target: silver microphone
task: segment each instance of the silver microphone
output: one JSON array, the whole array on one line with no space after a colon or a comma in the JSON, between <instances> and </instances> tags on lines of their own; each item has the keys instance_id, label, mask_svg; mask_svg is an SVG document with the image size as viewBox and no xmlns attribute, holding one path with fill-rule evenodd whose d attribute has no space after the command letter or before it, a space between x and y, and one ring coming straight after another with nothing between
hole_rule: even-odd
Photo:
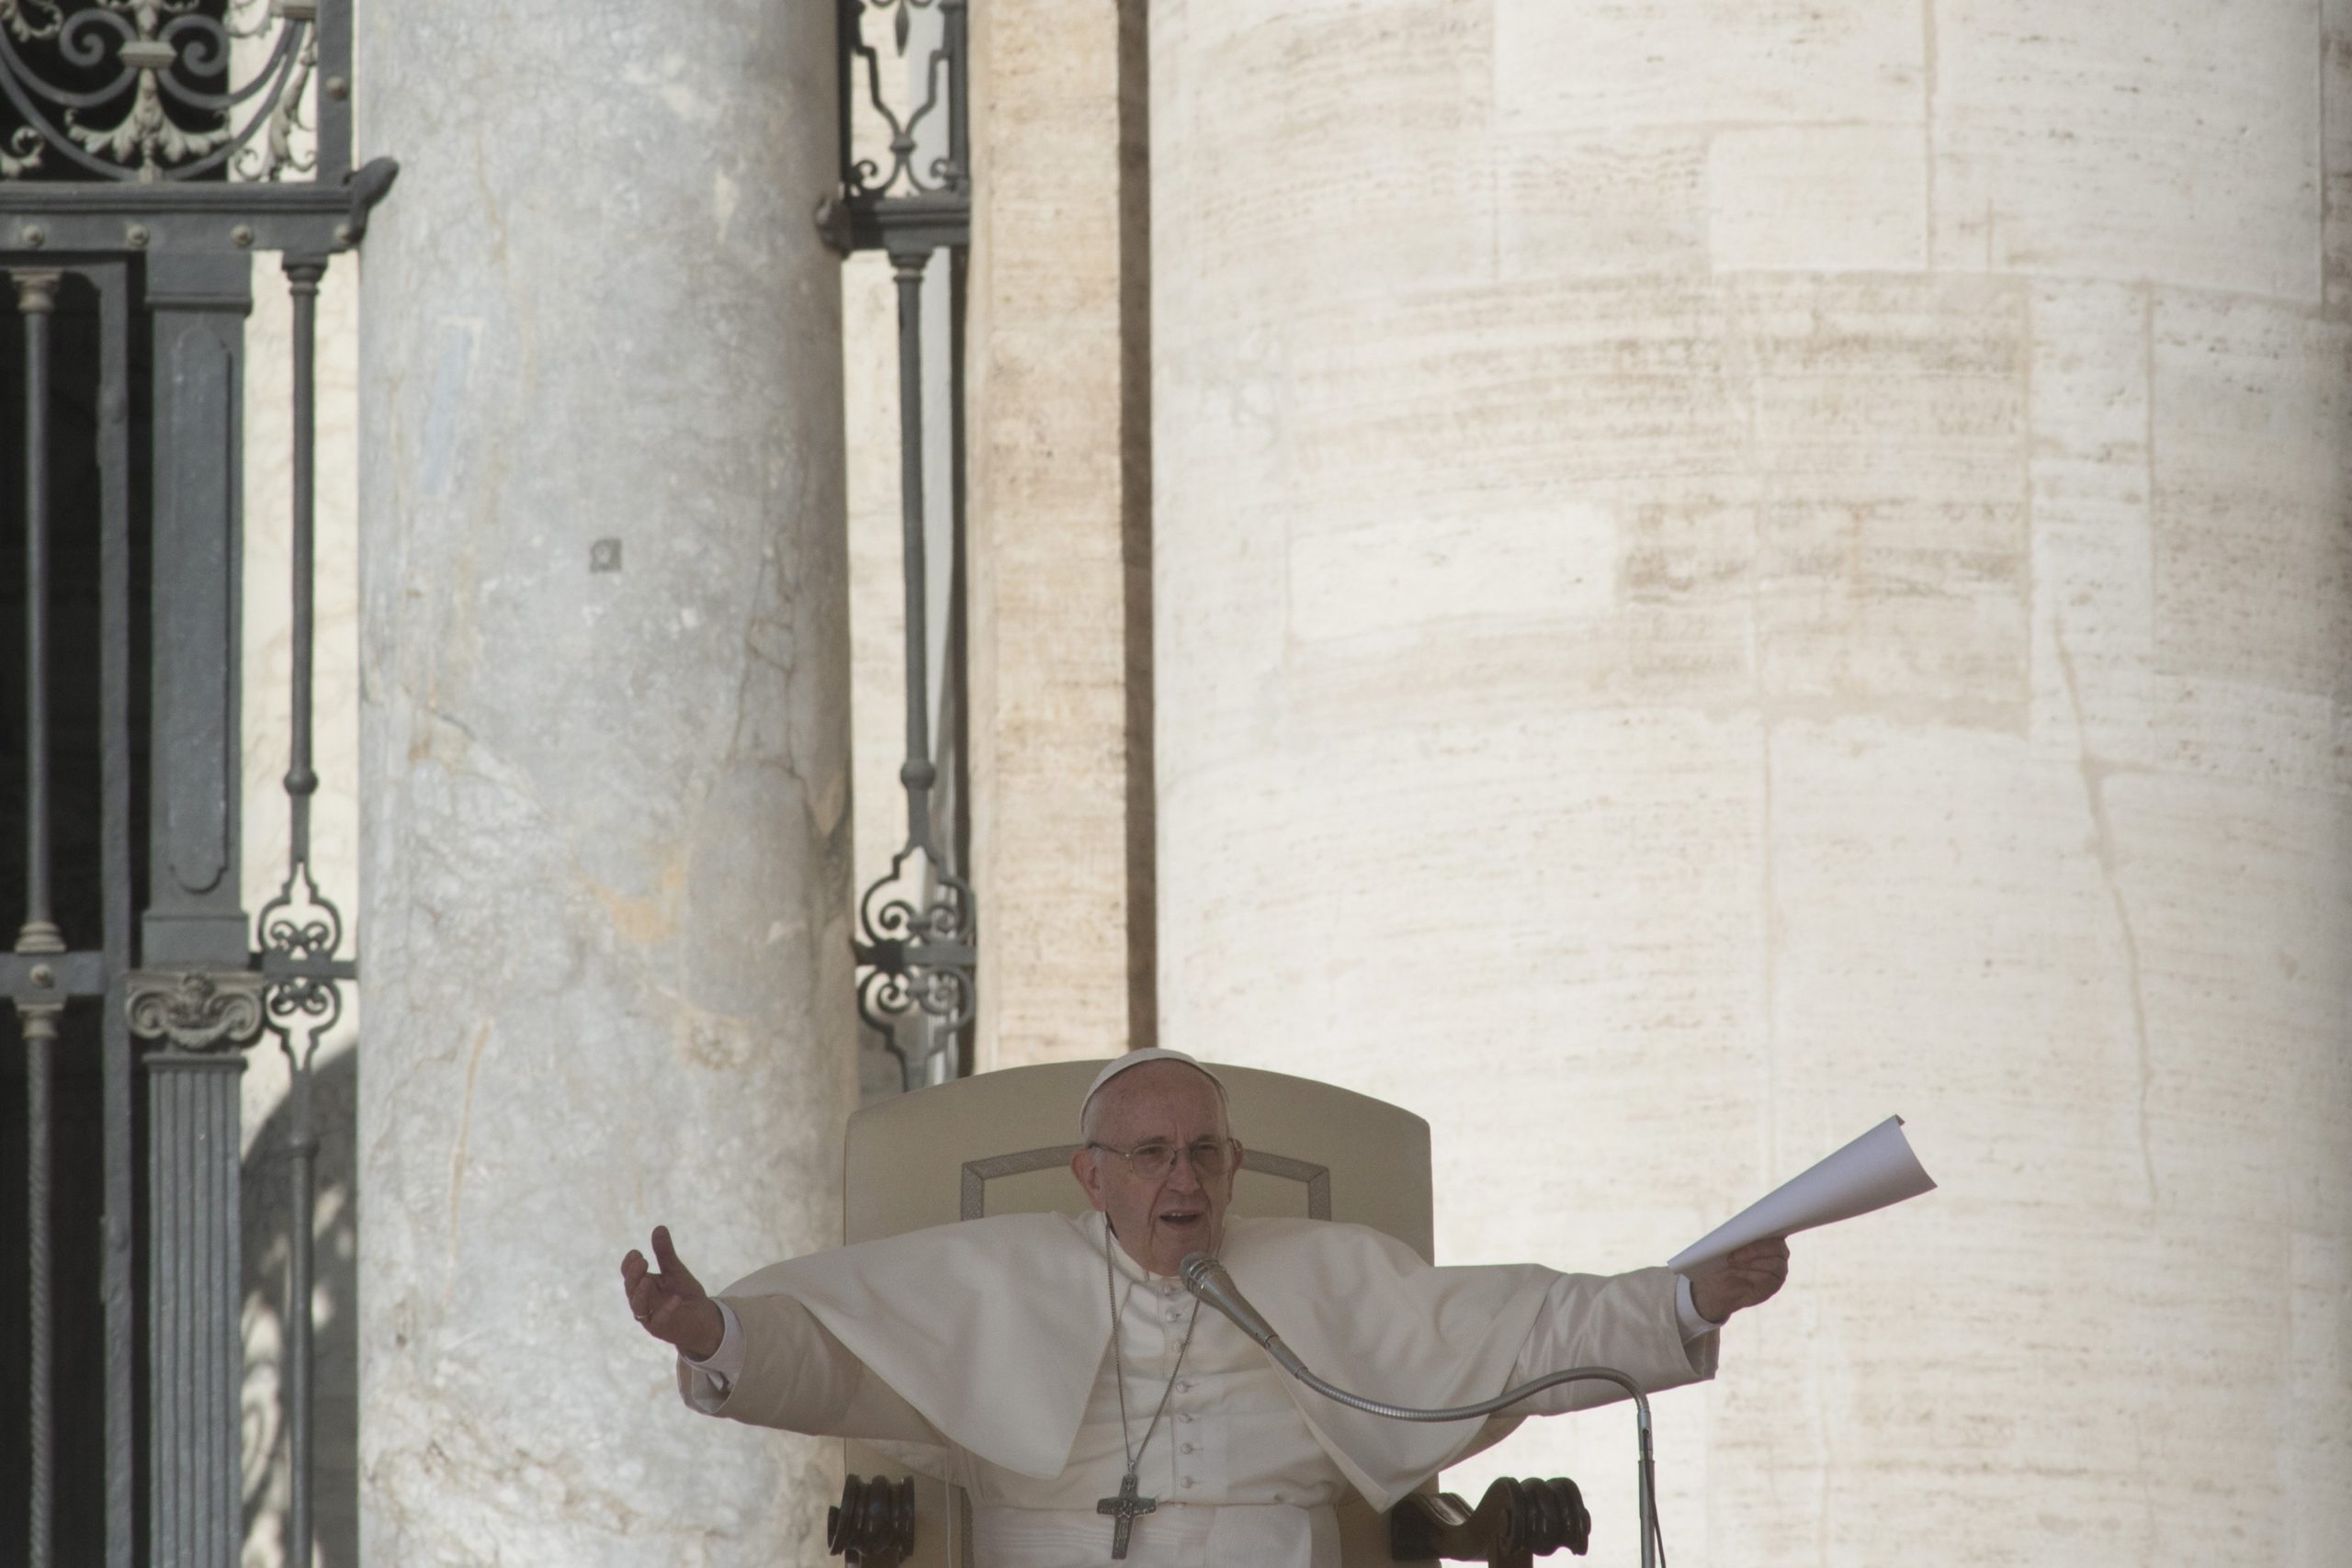
<instances>
[{"instance_id":1,"label":"silver microphone","mask_svg":"<svg viewBox=\"0 0 2352 1568\"><path fill-rule=\"evenodd\" d=\"M1222 1263L1215 1257L1203 1251L1186 1255L1180 1266L1180 1274L1187 1289L1203 1302L1225 1314L1291 1374L1303 1380L1309 1376L1302 1361L1283 1344L1278 1334L1238 1290Z\"/></svg>"}]
</instances>

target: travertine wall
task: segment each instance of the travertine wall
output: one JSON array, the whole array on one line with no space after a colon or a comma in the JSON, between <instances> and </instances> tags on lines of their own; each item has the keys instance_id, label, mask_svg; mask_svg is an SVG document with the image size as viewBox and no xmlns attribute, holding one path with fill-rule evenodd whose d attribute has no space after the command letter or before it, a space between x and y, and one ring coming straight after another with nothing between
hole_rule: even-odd
<instances>
[{"instance_id":1,"label":"travertine wall","mask_svg":"<svg viewBox=\"0 0 2352 1568\"><path fill-rule=\"evenodd\" d=\"M1659 1404L1668 1543L1680 1562L2335 1562L2352 1534L2352 17L2350 5L1672 0L1163 0L1151 28L1160 919L1165 1044L1334 1079L1419 1108L1435 1124L1442 1255L1614 1269L1651 1262L1890 1111L1905 1113L1940 1193L1800 1242L1786 1297L1732 1327L1720 1384ZM1613 1414L1531 1429L1455 1477L1571 1472L1593 1493L1600 1562L1631 1562L1629 1424Z\"/></svg>"},{"instance_id":2,"label":"travertine wall","mask_svg":"<svg viewBox=\"0 0 2352 1568\"><path fill-rule=\"evenodd\" d=\"M968 298L967 361L972 850L982 925L977 1062L982 1068L1106 1055L1149 1041L1149 942L1130 940L1134 879L1149 849L1130 843L1151 792L1138 776L1129 706L1148 650L1133 643L1132 575L1144 570L1148 501L1136 459L1143 441L1126 356L1140 351L1141 254L1123 250L1123 199L1120 34L1136 11L1136 0L1002 0L972 7L976 209Z\"/></svg>"},{"instance_id":3,"label":"travertine wall","mask_svg":"<svg viewBox=\"0 0 2352 1568\"><path fill-rule=\"evenodd\" d=\"M617 1263L661 1220L709 1284L839 1236L839 1130L854 1100L848 917L852 857L839 268L808 218L837 175L831 8L725 0L659 9L612 0L413 0L361 14L363 152L396 152L403 174L368 239L362 322L362 864L367 1037L359 1082L362 1550L369 1564L819 1562L837 1448L695 1417L676 1401L672 1359L628 1320Z\"/></svg>"}]
</instances>

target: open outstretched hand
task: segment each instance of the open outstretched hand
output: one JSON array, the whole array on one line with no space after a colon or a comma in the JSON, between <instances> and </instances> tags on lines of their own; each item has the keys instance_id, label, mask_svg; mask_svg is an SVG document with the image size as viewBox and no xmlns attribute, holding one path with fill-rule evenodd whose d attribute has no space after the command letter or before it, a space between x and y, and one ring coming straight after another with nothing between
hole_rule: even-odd
<instances>
[{"instance_id":1,"label":"open outstretched hand","mask_svg":"<svg viewBox=\"0 0 2352 1568\"><path fill-rule=\"evenodd\" d=\"M1772 1237L1737 1248L1724 1258L1690 1274L1692 1303L1707 1320L1720 1325L1735 1312L1767 1301L1781 1288L1788 1273L1790 1252L1785 1238Z\"/></svg>"},{"instance_id":2,"label":"open outstretched hand","mask_svg":"<svg viewBox=\"0 0 2352 1568\"><path fill-rule=\"evenodd\" d=\"M693 1359L705 1359L718 1348L723 1331L723 1320L718 1308L676 1255L666 1227L657 1225L651 1233L651 1244L660 1272L653 1272L643 1255L632 1248L621 1261L621 1273L631 1314L650 1336L671 1345Z\"/></svg>"}]
</instances>

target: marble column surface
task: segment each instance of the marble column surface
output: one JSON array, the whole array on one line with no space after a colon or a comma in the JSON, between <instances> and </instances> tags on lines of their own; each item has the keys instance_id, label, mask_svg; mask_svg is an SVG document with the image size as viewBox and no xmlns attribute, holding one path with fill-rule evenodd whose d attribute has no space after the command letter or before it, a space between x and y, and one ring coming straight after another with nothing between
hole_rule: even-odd
<instances>
[{"instance_id":1,"label":"marble column surface","mask_svg":"<svg viewBox=\"0 0 2352 1568\"><path fill-rule=\"evenodd\" d=\"M674 1395L671 1359L629 1319L617 1260L662 1220L708 1285L838 1237L838 1131L854 1098L839 270L809 220L836 175L831 7L745 0L406 0L361 12L363 152L399 157L401 179L368 234L362 305L363 1037L359 1053L362 1540L368 1563L819 1563L832 1448L691 1416Z\"/></svg>"},{"instance_id":2,"label":"marble column surface","mask_svg":"<svg viewBox=\"0 0 2352 1568\"><path fill-rule=\"evenodd\" d=\"M1940 1192L1800 1240L1785 1297L1729 1327L1720 1383L1658 1402L1660 1488L1674 1560L1752 1564L2341 1563L2352 1526L2352 535L2351 7L2341 1L1814 0L1157 0L1151 17L1155 536L1162 1036L1168 1046L1330 1078L1416 1108L1433 1122L1440 1258L1614 1269L1655 1262L1887 1113L1905 1113ZM1614 1413L1527 1427L1448 1483L1471 1495L1493 1473L1573 1473L1615 1509L1631 1438Z\"/></svg>"}]
</instances>

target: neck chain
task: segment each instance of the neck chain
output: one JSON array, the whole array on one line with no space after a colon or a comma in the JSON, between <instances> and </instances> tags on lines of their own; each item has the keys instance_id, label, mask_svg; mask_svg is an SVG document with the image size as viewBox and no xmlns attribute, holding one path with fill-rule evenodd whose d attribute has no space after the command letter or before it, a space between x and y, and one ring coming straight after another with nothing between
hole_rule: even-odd
<instances>
[{"instance_id":1,"label":"neck chain","mask_svg":"<svg viewBox=\"0 0 2352 1568\"><path fill-rule=\"evenodd\" d=\"M1199 1320L1200 1300L1195 1296L1193 1314L1167 1383L1140 1442L1129 1446L1130 1421L1125 1393L1124 1364L1120 1348L1123 1317L1111 1251L1112 1233L1106 1214L1103 1243L1106 1275L1106 1300L1110 1310L1115 1383L1121 1415L1123 1452L1127 1460L1119 1498L1098 1504L1098 1511L1115 1517L1114 1559L1125 1559L1132 1521L1138 1514L1155 1511L1157 1499L1138 1497L1140 1460L1163 1416Z\"/></svg>"}]
</instances>

